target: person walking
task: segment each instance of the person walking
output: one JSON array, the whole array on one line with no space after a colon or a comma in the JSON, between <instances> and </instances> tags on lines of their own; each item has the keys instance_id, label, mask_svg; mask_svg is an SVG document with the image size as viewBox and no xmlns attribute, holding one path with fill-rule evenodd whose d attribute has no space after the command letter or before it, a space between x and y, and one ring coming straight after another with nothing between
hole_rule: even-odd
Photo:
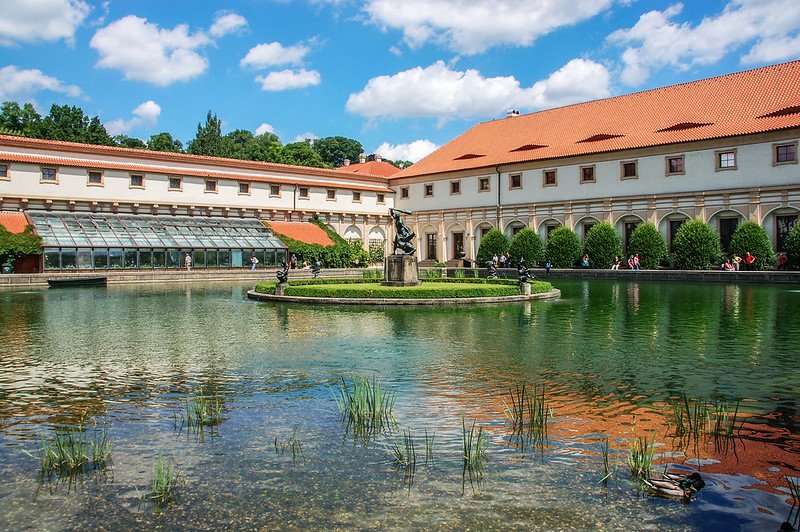
<instances>
[{"instance_id":1,"label":"person walking","mask_svg":"<svg viewBox=\"0 0 800 532\"><path fill-rule=\"evenodd\" d=\"M184 259L184 264L186 268L187 272L191 270L192 262L192 258L190 254L186 252Z\"/></svg>"},{"instance_id":2,"label":"person walking","mask_svg":"<svg viewBox=\"0 0 800 532\"><path fill-rule=\"evenodd\" d=\"M250 259L251 265L251 271L257 270L256 269L257 265L259 262L255 254L252 254Z\"/></svg>"},{"instance_id":3,"label":"person walking","mask_svg":"<svg viewBox=\"0 0 800 532\"><path fill-rule=\"evenodd\" d=\"M634 270L638 271L639 269L640 271L640 259L638 253L634 255L633 262Z\"/></svg>"}]
</instances>

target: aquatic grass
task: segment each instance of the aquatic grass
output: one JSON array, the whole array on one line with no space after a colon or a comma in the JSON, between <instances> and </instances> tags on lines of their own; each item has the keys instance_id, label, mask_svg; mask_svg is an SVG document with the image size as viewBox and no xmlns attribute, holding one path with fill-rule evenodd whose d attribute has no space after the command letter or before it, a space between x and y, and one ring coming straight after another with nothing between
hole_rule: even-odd
<instances>
[{"instance_id":1,"label":"aquatic grass","mask_svg":"<svg viewBox=\"0 0 800 532\"><path fill-rule=\"evenodd\" d=\"M343 376L338 391L334 397L342 417L342 421L346 423L348 430L352 429L355 435L364 438L366 443L372 435L379 432L393 424L394 420L392 413L396 398L396 392L387 390L374 375L371 381L366 376L360 377L353 376L352 381L352 389Z\"/></svg>"},{"instance_id":2,"label":"aquatic grass","mask_svg":"<svg viewBox=\"0 0 800 532\"><path fill-rule=\"evenodd\" d=\"M486 450L487 438L482 427L478 427L476 421L474 421L468 431L465 419L462 415L463 458L463 463L464 469L472 472L476 472L480 475L483 464L486 457Z\"/></svg>"},{"instance_id":3,"label":"aquatic grass","mask_svg":"<svg viewBox=\"0 0 800 532\"><path fill-rule=\"evenodd\" d=\"M717 451L727 453L733 443L733 452L736 453L735 438L741 425L739 421L739 401L731 408L728 403L716 401L711 402L696 398L690 400L684 392L682 400L671 402L672 414L672 420L675 426L674 437L686 441L693 440L697 446L701 437L712 437Z\"/></svg>"},{"instance_id":4,"label":"aquatic grass","mask_svg":"<svg viewBox=\"0 0 800 532\"><path fill-rule=\"evenodd\" d=\"M399 467L407 469L415 469L417 460L415 443L410 430L403 431L400 437L391 441L389 449L395 463Z\"/></svg>"},{"instance_id":5,"label":"aquatic grass","mask_svg":"<svg viewBox=\"0 0 800 532\"><path fill-rule=\"evenodd\" d=\"M429 462L434 463L434 442L436 434L435 430L429 437L429 435L426 427L425 432L425 439L426 459L426 463Z\"/></svg>"},{"instance_id":6,"label":"aquatic grass","mask_svg":"<svg viewBox=\"0 0 800 532\"><path fill-rule=\"evenodd\" d=\"M654 432L652 438L649 442L646 436L644 438L640 436L631 443L628 462L631 475L633 479L638 481L650 479L653 462L656 436Z\"/></svg>"},{"instance_id":7,"label":"aquatic grass","mask_svg":"<svg viewBox=\"0 0 800 532\"><path fill-rule=\"evenodd\" d=\"M601 451L603 462L603 471L604 475L600 482L606 484L609 478L610 478L615 474L616 466L613 471L610 464L610 441L608 435L602 443L601 441Z\"/></svg>"},{"instance_id":8,"label":"aquatic grass","mask_svg":"<svg viewBox=\"0 0 800 532\"><path fill-rule=\"evenodd\" d=\"M790 527L781 526L780 530L796 530L800 525L800 479L785 476L792 498L792 502L789 514L785 522Z\"/></svg>"},{"instance_id":9,"label":"aquatic grass","mask_svg":"<svg viewBox=\"0 0 800 532\"><path fill-rule=\"evenodd\" d=\"M293 431L289 439L285 441L279 441L277 435L274 440L275 453L284 454L288 451L291 452L293 465L302 461L305 465L306 460L299 434L299 428L296 427Z\"/></svg>"},{"instance_id":10,"label":"aquatic grass","mask_svg":"<svg viewBox=\"0 0 800 532\"><path fill-rule=\"evenodd\" d=\"M175 499L177 489L180 482L180 476L175 470L173 464L168 460L163 460L160 451L159 453L156 462L149 494L149 499L158 507L166 504Z\"/></svg>"},{"instance_id":11,"label":"aquatic grass","mask_svg":"<svg viewBox=\"0 0 800 532\"><path fill-rule=\"evenodd\" d=\"M205 395L201 386L193 397L185 400L185 408L183 412L182 422L190 428L211 427L219 425L222 421L223 408L218 396L210 397Z\"/></svg>"},{"instance_id":12,"label":"aquatic grass","mask_svg":"<svg viewBox=\"0 0 800 532\"><path fill-rule=\"evenodd\" d=\"M40 435L39 449L35 455L26 451L28 455L38 459L41 476L48 476L55 474L59 476L69 476L83 473L91 469L103 469L111 461L112 441L109 430L105 428L98 430L95 424L91 438L85 429L81 426L56 429L54 436L50 439Z\"/></svg>"},{"instance_id":13,"label":"aquatic grass","mask_svg":"<svg viewBox=\"0 0 800 532\"><path fill-rule=\"evenodd\" d=\"M524 446L531 445L543 448L547 438L548 419L552 416L546 401L544 385L539 389L538 385L534 384L532 392L528 388L526 383L516 385L514 390L509 389L510 404L503 399L504 413L511 422L512 426L512 437L516 443Z\"/></svg>"}]
</instances>

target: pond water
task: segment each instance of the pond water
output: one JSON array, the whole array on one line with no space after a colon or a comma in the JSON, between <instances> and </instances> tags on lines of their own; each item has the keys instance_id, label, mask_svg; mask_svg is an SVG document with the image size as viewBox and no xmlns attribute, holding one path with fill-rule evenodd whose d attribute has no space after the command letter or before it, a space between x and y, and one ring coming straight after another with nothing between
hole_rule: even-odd
<instances>
[{"instance_id":1,"label":"pond water","mask_svg":"<svg viewBox=\"0 0 800 532\"><path fill-rule=\"evenodd\" d=\"M249 284L144 286L0 292L0 529L130 528L561 529L777 530L792 509L787 480L800 477L800 286L558 281L561 300L463 308L361 308L252 302L245 298ZM42 437L50 438L57 427L78 427L91 432L104 426L113 440L112 459L105 468L70 477L40 478L36 455ZM343 424L335 399L341 378L373 377L396 395L392 425L364 439ZM631 479L627 464L631 443L640 437L656 439L655 471L701 472L707 484L691 503L647 495ZM523 382L544 392L549 418L546 437L519 441L503 409L512 389ZM678 437L672 404L685 398L733 413L739 403L734 433L725 437L705 434ZM182 479L175 501L160 509L145 501L158 454L172 463ZM200 432L179 425L185 404L201 391L222 401L223 421ZM463 426L474 423L486 431L486 456L479 471L463 471ZM414 471L395 465L388 449L408 430L418 446ZM604 481L602 446L608 437L612 475ZM433 436L432 456L426 460L425 434ZM292 454L289 441L301 443Z\"/></svg>"}]
</instances>

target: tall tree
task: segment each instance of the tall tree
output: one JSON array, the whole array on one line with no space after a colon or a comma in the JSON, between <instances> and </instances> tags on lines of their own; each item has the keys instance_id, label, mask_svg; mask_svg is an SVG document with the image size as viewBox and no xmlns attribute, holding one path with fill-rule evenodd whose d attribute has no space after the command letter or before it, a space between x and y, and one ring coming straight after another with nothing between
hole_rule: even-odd
<instances>
[{"instance_id":1,"label":"tall tree","mask_svg":"<svg viewBox=\"0 0 800 532\"><path fill-rule=\"evenodd\" d=\"M51 106L50 113L42 119L35 131L35 136L39 138L114 146L115 142L108 133L98 117L90 118L78 107L64 105L60 106L55 104Z\"/></svg>"},{"instance_id":2,"label":"tall tree","mask_svg":"<svg viewBox=\"0 0 800 532\"><path fill-rule=\"evenodd\" d=\"M280 162L282 155L283 147L278 137L271 133L266 133L253 137L245 146L245 153L244 158L248 160L272 162Z\"/></svg>"},{"instance_id":3,"label":"tall tree","mask_svg":"<svg viewBox=\"0 0 800 532\"><path fill-rule=\"evenodd\" d=\"M167 132L162 132L151 136L147 143L147 149L152 151L173 152L183 152L183 144L178 140L173 138L171 134Z\"/></svg>"},{"instance_id":4,"label":"tall tree","mask_svg":"<svg viewBox=\"0 0 800 532\"><path fill-rule=\"evenodd\" d=\"M209 110L207 115L207 119L205 124L198 123L196 136L188 145L187 152L191 154L211 156L222 156L223 148L223 144L221 130L221 120Z\"/></svg>"},{"instance_id":5,"label":"tall tree","mask_svg":"<svg viewBox=\"0 0 800 532\"><path fill-rule=\"evenodd\" d=\"M359 155L364 151L361 143L356 140L340 136L335 136L317 139L313 143L313 149L328 166L337 167L344 165L344 159L349 159L352 161L358 161Z\"/></svg>"},{"instance_id":6,"label":"tall tree","mask_svg":"<svg viewBox=\"0 0 800 532\"><path fill-rule=\"evenodd\" d=\"M292 143L286 144L283 148L280 162L286 164L311 167L325 168L326 164L319 155L306 141Z\"/></svg>"},{"instance_id":7,"label":"tall tree","mask_svg":"<svg viewBox=\"0 0 800 532\"><path fill-rule=\"evenodd\" d=\"M4 128L15 134L19 134L33 137L42 119L31 103L26 103L21 108L18 103L14 101L5 101L0 109L0 127Z\"/></svg>"},{"instance_id":8,"label":"tall tree","mask_svg":"<svg viewBox=\"0 0 800 532\"><path fill-rule=\"evenodd\" d=\"M147 149L147 145L141 140L137 138L130 137L124 134L120 134L113 137L116 144L121 147L130 148L143 149Z\"/></svg>"}]
</instances>

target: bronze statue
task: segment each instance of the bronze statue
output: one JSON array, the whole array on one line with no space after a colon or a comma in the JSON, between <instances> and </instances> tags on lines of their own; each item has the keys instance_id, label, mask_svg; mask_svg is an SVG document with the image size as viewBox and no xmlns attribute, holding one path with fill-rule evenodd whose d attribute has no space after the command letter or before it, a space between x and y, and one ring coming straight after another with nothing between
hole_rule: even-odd
<instances>
[{"instance_id":1,"label":"bronze statue","mask_svg":"<svg viewBox=\"0 0 800 532\"><path fill-rule=\"evenodd\" d=\"M287 262L283 262L283 269L276 272L276 275L279 283L288 283L288 274L289 266Z\"/></svg>"},{"instance_id":2,"label":"bronze statue","mask_svg":"<svg viewBox=\"0 0 800 532\"><path fill-rule=\"evenodd\" d=\"M525 265L524 257L521 257L518 262L517 268L518 274L518 279L520 286L525 283L534 278L534 276L530 273L528 269Z\"/></svg>"},{"instance_id":3,"label":"bronze statue","mask_svg":"<svg viewBox=\"0 0 800 532\"><path fill-rule=\"evenodd\" d=\"M312 268L312 274L313 278L319 278L321 274L321 264L319 260L316 260L313 265Z\"/></svg>"},{"instance_id":4,"label":"bronze statue","mask_svg":"<svg viewBox=\"0 0 800 532\"><path fill-rule=\"evenodd\" d=\"M497 277L497 269L495 265L493 260L487 260L485 263L487 270L487 279L496 279Z\"/></svg>"},{"instance_id":5,"label":"bronze statue","mask_svg":"<svg viewBox=\"0 0 800 532\"><path fill-rule=\"evenodd\" d=\"M413 214L410 212L392 208L389 208L390 214L394 219L396 231L394 239L394 248L392 254L395 254L399 248L404 254L414 254L416 249L411 240L416 236L402 220L399 213L408 214Z\"/></svg>"}]
</instances>

